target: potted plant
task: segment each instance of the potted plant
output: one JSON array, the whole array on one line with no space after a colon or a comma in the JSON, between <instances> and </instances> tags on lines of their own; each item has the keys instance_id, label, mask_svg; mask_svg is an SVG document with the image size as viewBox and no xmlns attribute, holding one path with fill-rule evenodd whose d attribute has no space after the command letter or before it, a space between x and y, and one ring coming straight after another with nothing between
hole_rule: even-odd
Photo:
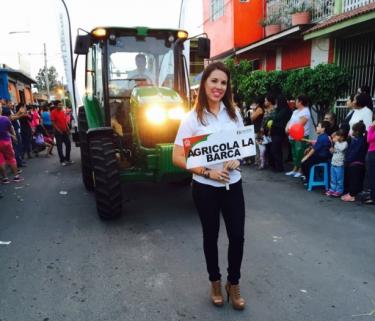
<instances>
[{"instance_id":1,"label":"potted plant","mask_svg":"<svg viewBox=\"0 0 375 321\"><path fill-rule=\"evenodd\" d=\"M311 14L313 9L310 4L304 1L302 1L291 8L290 13L291 14L292 26L307 24L311 23Z\"/></svg>"},{"instance_id":2,"label":"potted plant","mask_svg":"<svg viewBox=\"0 0 375 321\"><path fill-rule=\"evenodd\" d=\"M265 28L265 37L267 37L280 32L281 30L281 22L280 15L276 14L271 14L261 21L261 25Z\"/></svg>"}]
</instances>

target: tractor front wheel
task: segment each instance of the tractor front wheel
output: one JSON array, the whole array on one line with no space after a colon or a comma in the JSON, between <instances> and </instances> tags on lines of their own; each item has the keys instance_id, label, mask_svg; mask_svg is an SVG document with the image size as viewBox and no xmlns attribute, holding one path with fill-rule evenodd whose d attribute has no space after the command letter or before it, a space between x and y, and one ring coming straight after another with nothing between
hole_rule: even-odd
<instances>
[{"instance_id":1,"label":"tractor front wheel","mask_svg":"<svg viewBox=\"0 0 375 321\"><path fill-rule=\"evenodd\" d=\"M98 214L103 219L111 219L120 215L122 210L122 195L120 177L117 160L115 152L115 147L111 137L94 137L89 140L91 163L94 174L94 180L96 203Z\"/></svg>"}]
</instances>

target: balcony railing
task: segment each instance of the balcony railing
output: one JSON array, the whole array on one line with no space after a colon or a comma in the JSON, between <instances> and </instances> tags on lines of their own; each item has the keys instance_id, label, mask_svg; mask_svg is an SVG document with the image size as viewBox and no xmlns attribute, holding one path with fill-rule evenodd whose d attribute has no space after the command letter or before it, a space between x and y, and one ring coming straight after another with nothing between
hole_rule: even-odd
<instances>
[{"instance_id":1,"label":"balcony railing","mask_svg":"<svg viewBox=\"0 0 375 321\"><path fill-rule=\"evenodd\" d=\"M316 23L320 21L328 18L332 16L334 12L334 0L267 0L267 16L277 16L281 17L281 23L284 28L290 27L291 23L291 16L290 11L294 8L300 8L302 3L307 7L311 8L311 18L313 23ZM344 0L347 1L360 1L358 0ZM375 0L361 0L364 1L375 1Z\"/></svg>"},{"instance_id":2,"label":"balcony railing","mask_svg":"<svg viewBox=\"0 0 375 321\"><path fill-rule=\"evenodd\" d=\"M335 0L267 0L267 16L275 16L280 17L280 21L283 28L288 28L291 24L291 16L290 11L294 8L299 8L302 4L310 8L311 14L311 19L312 23L317 23L330 17L335 14L334 13ZM347 12L355 9L362 6L375 2L375 0L342 0L342 12Z\"/></svg>"},{"instance_id":3,"label":"balcony railing","mask_svg":"<svg viewBox=\"0 0 375 321\"><path fill-rule=\"evenodd\" d=\"M368 4L371 3L375 2L375 0L344 0L343 7L343 12L347 12L357 8Z\"/></svg>"}]
</instances>

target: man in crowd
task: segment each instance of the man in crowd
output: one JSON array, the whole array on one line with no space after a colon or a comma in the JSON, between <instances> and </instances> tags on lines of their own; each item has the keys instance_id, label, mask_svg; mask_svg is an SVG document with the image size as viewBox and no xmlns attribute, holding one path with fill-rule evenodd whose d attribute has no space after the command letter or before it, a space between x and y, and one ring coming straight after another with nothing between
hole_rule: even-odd
<instances>
[{"instance_id":1,"label":"man in crowd","mask_svg":"<svg viewBox=\"0 0 375 321\"><path fill-rule=\"evenodd\" d=\"M74 162L70 160L71 145L70 136L70 132L66 115L62 105L61 101L55 101L55 109L51 113L51 117L52 125L54 129L55 136L58 153L60 159L60 163L63 167ZM65 146L65 153L64 155L63 148L63 143Z\"/></svg>"}]
</instances>

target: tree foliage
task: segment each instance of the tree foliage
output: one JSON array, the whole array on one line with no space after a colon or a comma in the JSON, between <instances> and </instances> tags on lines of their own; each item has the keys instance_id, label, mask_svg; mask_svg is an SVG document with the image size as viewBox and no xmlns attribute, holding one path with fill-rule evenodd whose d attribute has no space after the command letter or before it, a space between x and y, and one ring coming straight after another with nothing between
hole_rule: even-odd
<instances>
[{"instance_id":1,"label":"tree foliage","mask_svg":"<svg viewBox=\"0 0 375 321\"><path fill-rule=\"evenodd\" d=\"M348 87L350 79L349 73L344 69L334 64L322 64L318 65L314 68L309 68L287 71L274 71L268 72L260 70L250 71L243 68L244 64L240 67L238 63L237 67L232 59L226 61L231 73L233 89L238 91L238 97L247 104L251 104L257 96L265 95L270 92L276 95L283 93L287 98L295 98L299 95L304 94L310 99L311 106L317 111L319 119L333 106L334 102L344 94Z\"/></svg>"},{"instance_id":2,"label":"tree foliage","mask_svg":"<svg viewBox=\"0 0 375 321\"><path fill-rule=\"evenodd\" d=\"M54 89L58 84L58 74L56 68L52 66L48 68L47 76L48 74L49 87L50 91L54 90ZM44 68L40 68L38 73L36 77L38 90L41 90L46 91L47 89L45 76L46 72Z\"/></svg>"}]
</instances>

